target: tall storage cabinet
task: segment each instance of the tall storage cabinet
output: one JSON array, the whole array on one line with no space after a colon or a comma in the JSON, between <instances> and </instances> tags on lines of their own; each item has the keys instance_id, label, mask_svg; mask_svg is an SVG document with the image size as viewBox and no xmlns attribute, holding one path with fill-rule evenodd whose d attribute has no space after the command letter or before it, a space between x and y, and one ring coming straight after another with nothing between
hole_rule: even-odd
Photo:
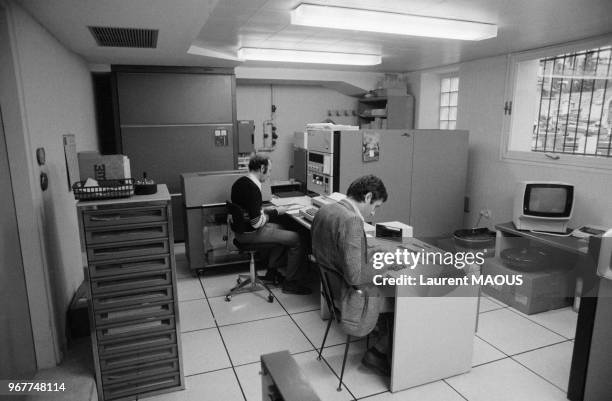
<instances>
[{"instance_id":1,"label":"tall storage cabinet","mask_svg":"<svg viewBox=\"0 0 612 401\"><path fill-rule=\"evenodd\" d=\"M398 220L413 226L415 236L426 237L449 236L456 230L463 227L464 208L469 146L469 132L462 130L395 130L384 130L319 131L313 130L308 132L309 136L308 142L309 152L317 150L313 137L317 135L329 138L333 135L334 146L333 155L333 181L332 190L346 193L352 181L364 175L372 174L381 178L388 190L388 199L372 219L374 223ZM365 143L374 140L377 144L378 155L374 158L368 158L364 156ZM307 182L313 180L313 172L309 170Z\"/></svg>"},{"instance_id":2,"label":"tall storage cabinet","mask_svg":"<svg viewBox=\"0 0 612 401\"><path fill-rule=\"evenodd\" d=\"M182 242L184 230L183 201L180 191L180 174L187 172L231 170L235 168L238 145L236 125L235 77L232 69L201 68L113 66L113 74L116 85L116 129L120 136L121 153L130 157L132 177L139 178L145 173L157 182L166 184L172 196L174 227L174 239Z\"/></svg>"},{"instance_id":3,"label":"tall storage cabinet","mask_svg":"<svg viewBox=\"0 0 612 401\"><path fill-rule=\"evenodd\" d=\"M89 317L99 400L135 400L138 395L147 395L184 389L184 378L182 363L172 226L172 211L169 193L165 185L158 185L158 193L151 195L135 196L125 199L78 202L77 206L86 276L90 291Z\"/></svg>"}]
</instances>

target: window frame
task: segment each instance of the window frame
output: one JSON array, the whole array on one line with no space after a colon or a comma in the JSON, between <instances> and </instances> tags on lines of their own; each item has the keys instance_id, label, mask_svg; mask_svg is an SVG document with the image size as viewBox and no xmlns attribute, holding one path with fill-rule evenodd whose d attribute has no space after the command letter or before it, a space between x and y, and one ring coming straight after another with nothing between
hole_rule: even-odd
<instances>
[{"instance_id":1,"label":"window frame","mask_svg":"<svg viewBox=\"0 0 612 401\"><path fill-rule=\"evenodd\" d=\"M512 113L508 114L502 109L503 115L502 138L500 150L500 159L504 161L535 165L542 165L577 169L596 170L612 174L612 158L547 152L538 152L510 149L512 130ZM516 100L514 96L518 77L517 73L519 62L555 56L565 53L577 52L590 48L598 48L612 43L612 35L605 35L596 38L521 52L512 53L507 56L507 65L503 106L505 107L510 101L513 109Z\"/></svg>"},{"instance_id":2,"label":"window frame","mask_svg":"<svg viewBox=\"0 0 612 401\"><path fill-rule=\"evenodd\" d=\"M437 129L448 130L457 130L458 113L458 109L459 89L460 81L459 70L454 71L446 72L438 74L439 83L438 90L438 110L437 125ZM447 92L442 92L442 81L445 79L450 79L452 83L452 78L456 78L458 82L456 91L451 90ZM447 107L449 110L449 116L450 114L450 108L456 108L455 119L453 120L449 119L443 120L441 119L442 107ZM449 93L449 106L442 106L441 102L443 93ZM441 122L445 121L449 124L451 121L455 123L455 127L451 129L452 128L440 128ZM457 93L457 103L455 106L450 105L450 95L453 93Z\"/></svg>"}]
</instances>

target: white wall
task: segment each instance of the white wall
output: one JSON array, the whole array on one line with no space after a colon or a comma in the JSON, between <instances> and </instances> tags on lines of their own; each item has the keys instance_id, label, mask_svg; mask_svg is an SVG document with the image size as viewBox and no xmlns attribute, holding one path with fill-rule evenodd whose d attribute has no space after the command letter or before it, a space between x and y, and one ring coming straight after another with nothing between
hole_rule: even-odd
<instances>
[{"instance_id":1,"label":"white wall","mask_svg":"<svg viewBox=\"0 0 612 401\"><path fill-rule=\"evenodd\" d=\"M512 220L512 201L514 185L519 180L557 180L571 183L576 186L576 204L572 225L593 224L612 226L612 174L554 166L531 165L500 161L500 148L504 115L504 90L507 60L504 56L463 63L459 68L460 84L457 128L470 130L470 145L467 192L471 199L471 212L465 217L465 225L470 227L476 222L479 210L486 207L492 210L492 223L499 223Z\"/></svg>"},{"instance_id":2,"label":"white wall","mask_svg":"<svg viewBox=\"0 0 612 401\"><path fill-rule=\"evenodd\" d=\"M23 123L23 132L17 133L24 136L27 156L27 173L34 184L29 195L35 212L39 217L40 233L31 233L21 241L41 241L44 249L41 262L50 279L55 309L56 340L61 344L64 339L65 314L71 298L83 279L82 262L74 197L69 191L61 135L71 133L76 135L77 150L98 150L93 99L92 78L83 59L68 50L22 9L9 2L12 24L12 51L15 61L20 112ZM44 192L36 184L41 171L47 172L49 179L49 189ZM46 150L46 165L38 167L34 155L39 146ZM38 297L43 294L30 293L28 297Z\"/></svg>"},{"instance_id":3,"label":"white wall","mask_svg":"<svg viewBox=\"0 0 612 401\"><path fill-rule=\"evenodd\" d=\"M328 117L327 110L346 110L350 111L357 110L357 99L337 92L333 90L316 86L290 85L237 85L236 93L237 105L237 119L242 120L255 120L255 146L259 149L263 144L263 121L270 119L271 104L276 104L275 122L279 136L276 148L270 155L273 164L272 179L279 180L284 180L288 178L289 167L293 160L293 137L295 131L304 131L307 123L320 122L330 117L336 124L344 124L357 125L357 117L333 116Z\"/></svg>"}]
</instances>

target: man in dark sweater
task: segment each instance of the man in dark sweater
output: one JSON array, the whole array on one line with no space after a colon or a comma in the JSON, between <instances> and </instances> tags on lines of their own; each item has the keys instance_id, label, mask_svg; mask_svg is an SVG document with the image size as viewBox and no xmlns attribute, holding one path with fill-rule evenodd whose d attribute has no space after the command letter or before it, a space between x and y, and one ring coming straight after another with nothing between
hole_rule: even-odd
<instances>
[{"instance_id":1,"label":"man in dark sweater","mask_svg":"<svg viewBox=\"0 0 612 401\"><path fill-rule=\"evenodd\" d=\"M273 249L270 254L268 270L266 277L271 278L277 274L276 269L280 266L285 250L287 254L287 263L285 277L282 288L283 293L306 295L311 293L310 289L299 284L298 281L304 272L305 260L305 247L300 240L300 236L295 232L284 229L279 225L269 222L270 219L285 213L287 209L283 206L278 207L262 208L261 183L269 179L271 168L271 162L266 156L256 155L249 160L249 174L240 178L233 184L231 191L231 201L243 208L248 217L245 232L235 236L243 243L275 243L279 245Z\"/></svg>"}]
</instances>

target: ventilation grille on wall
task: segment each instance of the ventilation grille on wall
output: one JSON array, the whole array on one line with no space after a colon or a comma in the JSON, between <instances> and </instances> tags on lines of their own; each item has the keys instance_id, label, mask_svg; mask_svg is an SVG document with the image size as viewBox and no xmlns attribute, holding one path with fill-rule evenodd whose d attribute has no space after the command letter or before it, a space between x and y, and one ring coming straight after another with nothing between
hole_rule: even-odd
<instances>
[{"instance_id":1,"label":"ventilation grille on wall","mask_svg":"<svg viewBox=\"0 0 612 401\"><path fill-rule=\"evenodd\" d=\"M99 46L106 47L119 47L142 48L156 48L157 46L158 30L150 29L127 28L107 27L102 27L88 26L89 30Z\"/></svg>"}]
</instances>

